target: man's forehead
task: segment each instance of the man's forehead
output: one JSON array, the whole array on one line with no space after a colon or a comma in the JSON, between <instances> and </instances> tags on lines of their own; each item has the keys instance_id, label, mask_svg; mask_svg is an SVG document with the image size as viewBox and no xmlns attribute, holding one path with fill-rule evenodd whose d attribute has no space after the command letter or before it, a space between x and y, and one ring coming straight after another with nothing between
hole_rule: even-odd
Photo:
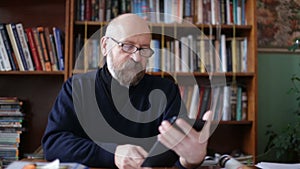
<instances>
[{"instance_id":1,"label":"man's forehead","mask_svg":"<svg viewBox=\"0 0 300 169\"><path fill-rule=\"evenodd\" d=\"M137 39L143 40L147 40L151 39L151 33L141 33L143 34L138 34L130 36L122 36L117 40L124 41L130 41L128 42L132 41L135 41Z\"/></svg>"},{"instance_id":2,"label":"man's forehead","mask_svg":"<svg viewBox=\"0 0 300 169\"><path fill-rule=\"evenodd\" d=\"M128 14L119 17L112 21L110 25L108 26L106 35L118 39L123 39L137 35L144 34L149 34L150 32L149 26L147 22L138 16L136 15Z\"/></svg>"}]
</instances>

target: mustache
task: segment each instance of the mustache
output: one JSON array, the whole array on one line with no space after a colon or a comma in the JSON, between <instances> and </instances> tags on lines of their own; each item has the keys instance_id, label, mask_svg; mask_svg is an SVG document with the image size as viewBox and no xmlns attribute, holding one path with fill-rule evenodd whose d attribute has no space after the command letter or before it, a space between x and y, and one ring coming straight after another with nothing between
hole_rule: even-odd
<instances>
[{"instance_id":1,"label":"mustache","mask_svg":"<svg viewBox=\"0 0 300 169\"><path fill-rule=\"evenodd\" d=\"M132 60L128 60L127 63L126 61L122 67L122 69L133 69L139 71L143 71L145 69L141 63L140 62L136 62Z\"/></svg>"}]
</instances>

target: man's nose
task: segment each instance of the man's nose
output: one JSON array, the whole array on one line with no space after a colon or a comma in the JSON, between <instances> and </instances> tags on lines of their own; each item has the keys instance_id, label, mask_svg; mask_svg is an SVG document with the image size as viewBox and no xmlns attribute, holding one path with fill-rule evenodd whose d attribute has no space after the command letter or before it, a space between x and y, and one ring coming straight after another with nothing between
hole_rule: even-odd
<instances>
[{"instance_id":1,"label":"man's nose","mask_svg":"<svg viewBox=\"0 0 300 169\"><path fill-rule=\"evenodd\" d=\"M137 51L131 54L130 56L135 62L139 62L143 59L142 58L139 53L139 50L137 50Z\"/></svg>"}]
</instances>

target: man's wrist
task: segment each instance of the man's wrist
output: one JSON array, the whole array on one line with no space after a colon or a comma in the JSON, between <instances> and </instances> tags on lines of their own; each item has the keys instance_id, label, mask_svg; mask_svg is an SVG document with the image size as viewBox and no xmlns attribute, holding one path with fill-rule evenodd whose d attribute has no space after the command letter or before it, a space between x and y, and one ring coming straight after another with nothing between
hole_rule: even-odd
<instances>
[{"instance_id":1,"label":"man's wrist","mask_svg":"<svg viewBox=\"0 0 300 169\"><path fill-rule=\"evenodd\" d=\"M190 163L188 163L185 159L181 158L180 157L179 164L183 167L181 168L190 169L195 169L201 166L204 160L204 159L199 163L194 164Z\"/></svg>"}]
</instances>

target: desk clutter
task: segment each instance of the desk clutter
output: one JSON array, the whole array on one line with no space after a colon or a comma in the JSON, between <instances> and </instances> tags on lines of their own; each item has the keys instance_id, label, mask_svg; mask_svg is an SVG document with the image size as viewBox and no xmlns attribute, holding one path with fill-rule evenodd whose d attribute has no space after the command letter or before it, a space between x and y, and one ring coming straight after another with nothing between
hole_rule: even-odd
<instances>
[{"instance_id":1,"label":"desk clutter","mask_svg":"<svg viewBox=\"0 0 300 169\"><path fill-rule=\"evenodd\" d=\"M226 167L226 163L231 163L232 160L236 165L240 165L249 166L253 165L253 160L252 162L253 156L251 155L247 155L241 154L238 156L234 156L225 154L221 155L222 154L215 153L215 155L213 156L206 156L204 161L202 164L202 166L219 166L224 167L227 169ZM230 169L232 168L227 168Z\"/></svg>"},{"instance_id":2,"label":"desk clutter","mask_svg":"<svg viewBox=\"0 0 300 169\"><path fill-rule=\"evenodd\" d=\"M62 163L57 159L51 162L42 162L24 161L16 161L11 163L6 169L88 169L90 168L86 166L78 163Z\"/></svg>"}]
</instances>

